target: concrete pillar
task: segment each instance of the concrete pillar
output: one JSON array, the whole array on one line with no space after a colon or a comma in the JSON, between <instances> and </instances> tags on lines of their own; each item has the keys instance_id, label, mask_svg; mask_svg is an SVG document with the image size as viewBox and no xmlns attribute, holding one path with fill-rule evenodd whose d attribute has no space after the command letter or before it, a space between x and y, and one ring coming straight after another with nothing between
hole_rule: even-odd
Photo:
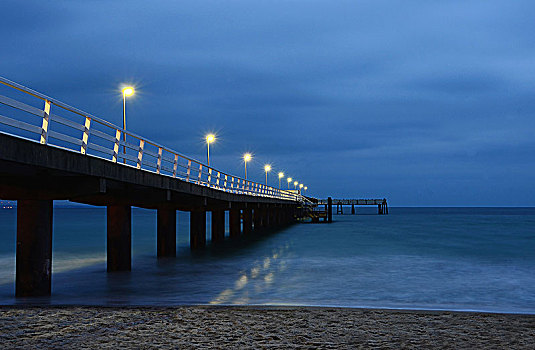
<instances>
[{"instance_id":1,"label":"concrete pillar","mask_svg":"<svg viewBox=\"0 0 535 350\"><path fill-rule=\"evenodd\" d=\"M240 209L232 209L232 207L229 211L229 234L231 238L233 238L240 237L241 233L241 221L240 217L241 213Z\"/></svg>"},{"instance_id":2,"label":"concrete pillar","mask_svg":"<svg viewBox=\"0 0 535 350\"><path fill-rule=\"evenodd\" d=\"M190 211L190 249L194 250L204 248L206 245L206 211L202 210L195 211Z\"/></svg>"},{"instance_id":3,"label":"concrete pillar","mask_svg":"<svg viewBox=\"0 0 535 350\"><path fill-rule=\"evenodd\" d=\"M255 208L253 214L253 219L254 229L257 230L261 228L262 224L262 215L261 211L263 211L259 208Z\"/></svg>"},{"instance_id":4,"label":"concrete pillar","mask_svg":"<svg viewBox=\"0 0 535 350\"><path fill-rule=\"evenodd\" d=\"M352 204L351 213L353 215L355 215L355 208L354 204Z\"/></svg>"},{"instance_id":5,"label":"concrete pillar","mask_svg":"<svg viewBox=\"0 0 535 350\"><path fill-rule=\"evenodd\" d=\"M284 224L283 211L283 209L278 207L276 209L275 215L276 213L276 224L279 225L279 226Z\"/></svg>"},{"instance_id":6,"label":"concrete pillar","mask_svg":"<svg viewBox=\"0 0 535 350\"><path fill-rule=\"evenodd\" d=\"M107 210L107 272L118 271L131 271L131 206L119 205L108 205Z\"/></svg>"},{"instance_id":7,"label":"concrete pillar","mask_svg":"<svg viewBox=\"0 0 535 350\"><path fill-rule=\"evenodd\" d=\"M332 198L330 197L328 197L327 210L327 221L330 223L332 223Z\"/></svg>"},{"instance_id":8,"label":"concrete pillar","mask_svg":"<svg viewBox=\"0 0 535 350\"><path fill-rule=\"evenodd\" d=\"M157 208L157 257L176 257L176 210L173 208Z\"/></svg>"},{"instance_id":9,"label":"concrete pillar","mask_svg":"<svg viewBox=\"0 0 535 350\"><path fill-rule=\"evenodd\" d=\"M266 215L269 228L275 226L274 215L274 208L270 206L266 210Z\"/></svg>"},{"instance_id":10,"label":"concrete pillar","mask_svg":"<svg viewBox=\"0 0 535 350\"><path fill-rule=\"evenodd\" d=\"M378 214L381 215L382 213L382 204L379 204L378 207Z\"/></svg>"},{"instance_id":11,"label":"concrete pillar","mask_svg":"<svg viewBox=\"0 0 535 350\"><path fill-rule=\"evenodd\" d=\"M243 234L246 235L250 234L252 232L253 220L253 215L252 210L251 208L247 208L243 210Z\"/></svg>"},{"instance_id":12,"label":"concrete pillar","mask_svg":"<svg viewBox=\"0 0 535 350\"><path fill-rule=\"evenodd\" d=\"M291 218L289 214L290 208L285 206L281 209L282 215L282 219L284 224L289 224L291 222Z\"/></svg>"},{"instance_id":13,"label":"concrete pillar","mask_svg":"<svg viewBox=\"0 0 535 350\"><path fill-rule=\"evenodd\" d=\"M277 207L275 208L274 209L274 215L275 225L279 226L282 225L282 212L281 208Z\"/></svg>"},{"instance_id":14,"label":"concrete pillar","mask_svg":"<svg viewBox=\"0 0 535 350\"><path fill-rule=\"evenodd\" d=\"M215 243L219 242L224 241L225 235L225 211L223 210L216 210L212 211L212 227L211 225L212 233L212 242Z\"/></svg>"},{"instance_id":15,"label":"concrete pillar","mask_svg":"<svg viewBox=\"0 0 535 350\"><path fill-rule=\"evenodd\" d=\"M51 291L52 238L53 216L53 200L17 200L17 235L16 258L16 289L15 293L17 297L40 296L45 296L50 295Z\"/></svg>"},{"instance_id":16,"label":"concrete pillar","mask_svg":"<svg viewBox=\"0 0 535 350\"><path fill-rule=\"evenodd\" d=\"M268 207L262 209L262 227L270 227L271 223L270 222L270 208Z\"/></svg>"},{"instance_id":17,"label":"concrete pillar","mask_svg":"<svg viewBox=\"0 0 535 350\"><path fill-rule=\"evenodd\" d=\"M281 209L282 220L283 224L289 224L291 220L289 213L289 207L286 207L286 206L282 208Z\"/></svg>"}]
</instances>

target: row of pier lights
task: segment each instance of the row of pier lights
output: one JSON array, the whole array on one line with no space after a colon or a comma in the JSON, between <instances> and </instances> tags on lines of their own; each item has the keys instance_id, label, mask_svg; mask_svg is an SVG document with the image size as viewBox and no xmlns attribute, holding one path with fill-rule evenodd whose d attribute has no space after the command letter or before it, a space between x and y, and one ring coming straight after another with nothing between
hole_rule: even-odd
<instances>
[{"instance_id":1,"label":"row of pier lights","mask_svg":"<svg viewBox=\"0 0 535 350\"><path fill-rule=\"evenodd\" d=\"M287 177L288 189L290 191L290 186L293 180L294 190L297 190L298 187L300 191L307 191L308 187L301 183L295 180L291 177ZM216 141L216 136L210 133L206 135L207 153L207 158L208 166L210 166L210 144ZM252 160L252 153L245 153L243 156L244 166L244 170L245 180L247 180L247 163ZM265 185L268 186L268 174L272 169L271 164L264 164L265 181ZM278 174L279 183L278 188L281 189L281 182L285 175L281 170Z\"/></svg>"},{"instance_id":2,"label":"row of pier lights","mask_svg":"<svg viewBox=\"0 0 535 350\"><path fill-rule=\"evenodd\" d=\"M126 130L126 97L134 96L135 88L131 86L125 86L122 88L123 104L123 129ZM296 180L291 177L287 177L286 179L289 191L293 181L294 191L298 189L305 192L305 194L308 189L308 187ZM212 133L208 133L205 138L207 146L207 165L210 166L210 145L216 141L216 135ZM243 156L245 175L245 180L247 180L247 163L252 160L252 153L245 153ZM269 164L264 165L265 181L265 185L268 186L268 173L272 170L272 166ZM279 184L278 188L281 189L281 182L285 175L281 170L278 174ZM126 153L126 146L124 146L124 153ZM123 134L123 137L126 138L126 134Z\"/></svg>"}]
</instances>

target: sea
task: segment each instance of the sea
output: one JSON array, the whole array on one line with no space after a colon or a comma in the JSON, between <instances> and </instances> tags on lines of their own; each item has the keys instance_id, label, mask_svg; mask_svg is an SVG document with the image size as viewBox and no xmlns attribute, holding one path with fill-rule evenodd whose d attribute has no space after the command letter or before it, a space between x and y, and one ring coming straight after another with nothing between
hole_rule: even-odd
<instances>
[{"instance_id":1,"label":"sea","mask_svg":"<svg viewBox=\"0 0 535 350\"><path fill-rule=\"evenodd\" d=\"M52 296L44 298L14 298L16 231L16 209L0 209L0 305L32 304L59 305L132 305L165 306L198 304L209 305L291 305L430 310L452 310L535 314L535 208L390 208L390 215L377 215L376 208L357 208L357 214L335 215L333 224L300 223L256 233L251 236L212 246L209 239L206 249L196 252L189 250L189 213L177 212L177 258L156 258L156 211L134 208L132 214L132 272L106 273L106 209L97 207L67 208L55 207L54 211ZM208 214L207 231L210 238L210 218Z\"/></svg>"}]
</instances>

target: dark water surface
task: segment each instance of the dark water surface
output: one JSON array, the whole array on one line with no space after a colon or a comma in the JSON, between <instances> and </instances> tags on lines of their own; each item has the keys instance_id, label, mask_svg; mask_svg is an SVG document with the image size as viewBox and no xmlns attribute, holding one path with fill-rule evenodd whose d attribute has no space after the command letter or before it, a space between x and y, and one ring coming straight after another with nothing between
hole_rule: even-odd
<instances>
[{"instance_id":1,"label":"dark water surface","mask_svg":"<svg viewBox=\"0 0 535 350\"><path fill-rule=\"evenodd\" d=\"M133 209L133 249L132 272L106 274L106 213L104 208L54 208L53 277L52 297L42 299L14 299L16 210L0 209L0 304L28 303L120 305L241 304L318 305L360 307L468 310L535 313L535 208L391 208L388 216L366 215L337 215L333 224L298 224L219 247L210 247L199 253L189 252L189 221L187 212L178 214L177 258L156 260L156 211ZM367 211L359 208L360 214Z\"/></svg>"}]
</instances>

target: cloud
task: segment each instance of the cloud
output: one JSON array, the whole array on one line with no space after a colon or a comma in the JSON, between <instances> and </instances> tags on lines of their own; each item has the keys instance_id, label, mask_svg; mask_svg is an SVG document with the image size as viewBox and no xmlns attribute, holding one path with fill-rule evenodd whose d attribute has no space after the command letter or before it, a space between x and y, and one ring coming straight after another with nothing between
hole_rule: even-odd
<instances>
[{"instance_id":1,"label":"cloud","mask_svg":"<svg viewBox=\"0 0 535 350\"><path fill-rule=\"evenodd\" d=\"M68 2L4 1L0 6L0 31L4 33L0 74L115 123L121 123L122 105L117 89L122 82L135 83L139 93L128 101L128 126L137 133L197 158L204 158L203 132L217 130L221 136L214 148L214 163L229 171L242 172L239 156L245 150L253 151L259 166L269 161L310 183L319 195L351 193L393 197L394 204L418 204L417 188L427 173L434 180L425 184L438 204L462 203L485 189L471 190L467 184L475 184L482 175L495 180L486 190L511 189L507 197L485 197L489 204L534 205L533 199L522 195L522 203L509 200L533 187L526 179L535 176L535 167L527 161L535 127L533 94L535 22L531 18L535 5L528 1L453 1L441 3L421 1L280 1L256 2L240 1L211 1L132 1L127 5L106 1ZM509 177L499 178L507 167L518 177L512 189ZM463 196L450 188L462 178Z\"/></svg>"}]
</instances>

